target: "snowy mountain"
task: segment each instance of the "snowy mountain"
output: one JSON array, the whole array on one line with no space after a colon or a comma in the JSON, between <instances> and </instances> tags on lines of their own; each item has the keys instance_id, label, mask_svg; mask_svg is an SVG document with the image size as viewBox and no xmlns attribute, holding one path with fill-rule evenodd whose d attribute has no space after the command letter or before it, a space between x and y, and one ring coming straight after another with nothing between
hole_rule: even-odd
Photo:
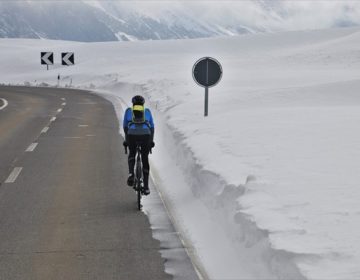
<instances>
[{"instance_id":1,"label":"snowy mountain","mask_svg":"<svg viewBox=\"0 0 360 280\"><path fill-rule=\"evenodd\" d=\"M8 2L0 2L0 37L15 38L38 38L61 39L79 41L104 41L117 40L113 33L105 23L101 21L102 15L92 8L80 2L44 2L16 1Z\"/></svg>"},{"instance_id":2,"label":"snowy mountain","mask_svg":"<svg viewBox=\"0 0 360 280\"><path fill-rule=\"evenodd\" d=\"M90 42L97 41L116 41L170 39L207 37L254 32L249 28L238 25L228 30L227 27L215 25L212 26L187 14L183 11L168 11L159 18L141 13L129 7L118 2L108 2L56 1L52 2L36 1L2 1L0 5L0 38L43 38Z\"/></svg>"},{"instance_id":3,"label":"snowy mountain","mask_svg":"<svg viewBox=\"0 0 360 280\"><path fill-rule=\"evenodd\" d=\"M349 26L360 24L360 4L356 2L322 1L315 2L297 1L264 0L244 1L114 1L87 0L67 1L41 1L0 1L0 38L45 38L88 42L103 41L124 41L170 39L195 38L236 35L241 34L287 30L314 29Z\"/></svg>"}]
</instances>

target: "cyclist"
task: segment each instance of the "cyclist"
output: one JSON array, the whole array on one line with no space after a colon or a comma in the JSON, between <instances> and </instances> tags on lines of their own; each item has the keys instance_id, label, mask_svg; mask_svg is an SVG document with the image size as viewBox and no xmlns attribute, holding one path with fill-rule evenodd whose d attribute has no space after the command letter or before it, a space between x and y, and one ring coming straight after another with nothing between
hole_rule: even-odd
<instances>
[{"instance_id":1,"label":"cyclist","mask_svg":"<svg viewBox=\"0 0 360 280\"><path fill-rule=\"evenodd\" d=\"M141 95L137 95L132 98L133 106L126 109L123 122L123 127L125 134L125 140L124 145L129 147L129 154L128 158L129 174L127 181L128 186L133 186L134 182L134 172L136 149L137 144L139 143L141 147L141 155L143 167L144 193L146 195L150 194L148 183L149 179L149 173L150 169L148 157L150 151L155 145L153 140L154 138L154 124L151 112L149 109L144 107L145 100Z\"/></svg>"}]
</instances>

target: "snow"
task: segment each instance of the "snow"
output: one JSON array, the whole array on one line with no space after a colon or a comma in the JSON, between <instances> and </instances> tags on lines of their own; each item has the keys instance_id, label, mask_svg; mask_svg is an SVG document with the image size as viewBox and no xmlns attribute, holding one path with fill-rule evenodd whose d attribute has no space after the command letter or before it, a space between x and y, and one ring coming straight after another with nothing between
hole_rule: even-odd
<instances>
[{"instance_id":1,"label":"snow","mask_svg":"<svg viewBox=\"0 0 360 280\"><path fill-rule=\"evenodd\" d=\"M39 40L0 40L2 68L0 82L56 85L58 72L61 76L61 87L72 85L110 95L121 121L123 108L129 104L132 95L144 94L154 114L156 125L156 146L151 157L153 187L159 190L174 220L175 226L184 241L195 250L191 257L198 270L211 279L360 279L360 171L360 133L358 127L360 119L360 71L360 28L347 28L316 31L291 32L211 39L102 43L79 43ZM202 56L212 56L222 63L224 73L221 82L210 90L209 117L203 118L204 91L192 79L191 70L194 63ZM40 64L40 51L55 51L56 64L47 71ZM60 67L60 51L75 51L76 66Z\"/></svg>"},{"instance_id":2,"label":"snow","mask_svg":"<svg viewBox=\"0 0 360 280\"><path fill-rule=\"evenodd\" d=\"M127 34L123 32L118 32L114 35L118 38L119 41L127 41L123 39L126 38L128 42L129 41L137 41L139 40L135 37Z\"/></svg>"}]
</instances>

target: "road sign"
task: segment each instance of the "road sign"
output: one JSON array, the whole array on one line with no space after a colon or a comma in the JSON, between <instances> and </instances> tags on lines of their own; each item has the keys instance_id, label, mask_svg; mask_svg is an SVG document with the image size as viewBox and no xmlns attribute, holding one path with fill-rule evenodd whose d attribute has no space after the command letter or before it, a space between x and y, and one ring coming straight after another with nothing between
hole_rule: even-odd
<instances>
[{"instance_id":1,"label":"road sign","mask_svg":"<svg viewBox=\"0 0 360 280\"><path fill-rule=\"evenodd\" d=\"M72 52L67 52L65 53L61 53L62 61L62 65L72 65L76 64L74 62L74 53Z\"/></svg>"},{"instance_id":2,"label":"road sign","mask_svg":"<svg viewBox=\"0 0 360 280\"><path fill-rule=\"evenodd\" d=\"M216 59L209 57L205 57L200 59L194 64L193 69L193 77L196 83L201 86L205 88L205 97L204 116L208 116L208 97L209 87L215 86L221 79L223 73L221 65Z\"/></svg>"},{"instance_id":3,"label":"road sign","mask_svg":"<svg viewBox=\"0 0 360 280\"><path fill-rule=\"evenodd\" d=\"M204 87L211 87L216 85L220 80L222 76L222 68L220 64L216 59L209 57L205 57L198 60L193 67L193 77L197 84Z\"/></svg>"},{"instance_id":4,"label":"road sign","mask_svg":"<svg viewBox=\"0 0 360 280\"><path fill-rule=\"evenodd\" d=\"M54 63L54 57L53 52L41 52L41 65L53 65Z\"/></svg>"}]
</instances>

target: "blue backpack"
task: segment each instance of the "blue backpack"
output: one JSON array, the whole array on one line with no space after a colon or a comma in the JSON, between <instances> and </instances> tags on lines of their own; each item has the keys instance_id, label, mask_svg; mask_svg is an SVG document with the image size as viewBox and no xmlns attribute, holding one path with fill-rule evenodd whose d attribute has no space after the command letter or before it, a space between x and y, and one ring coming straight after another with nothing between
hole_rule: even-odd
<instances>
[{"instance_id":1,"label":"blue backpack","mask_svg":"<svg viewBox=\"0 0 360 280\"><path fill-rule=\"evenodd\" d=\"M146 111L144 106L140 105L134 105L131 109L129 108L131 110L132 118L130 122L129 120L128 127L128 134L131 135L147 135L151 134L151 128L149 123L146 119L145 113Z\"/></svg>"}]
</instances>

